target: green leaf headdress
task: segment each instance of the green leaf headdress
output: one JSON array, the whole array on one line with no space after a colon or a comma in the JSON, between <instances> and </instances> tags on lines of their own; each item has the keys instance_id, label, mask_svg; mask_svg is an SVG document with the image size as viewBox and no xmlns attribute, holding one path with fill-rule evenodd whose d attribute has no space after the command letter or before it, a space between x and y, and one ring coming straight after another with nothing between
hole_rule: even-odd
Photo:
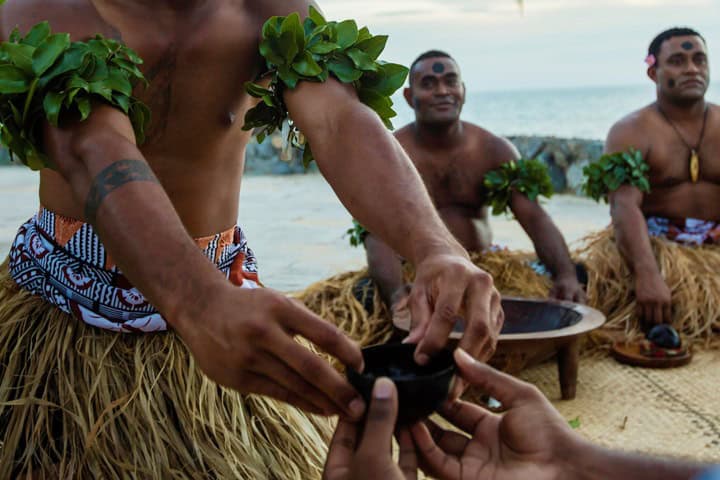
<instances>
[{"instance_id":1,"label":"green leaf headdress","mask_svg":"<svg viewBox=\"0 0 720 480\"><path fill-rule=\"evenodd\" d=\"M603 155L597 160L584 168L583 172L586 178L582 188L584 193L598 202L602 199L607 203L609 195L623 185L628 184L639 188L641 192L650 193L650 185L648 177L649 167L644 160L640 151L630 149L629 151Z\"/></svg>"},{"instance_id":2,"label":"green leaf headdress","mask_svg":"<svg viewBox=\"0 0 720 480\"><path fill-rule=\"evenodd\" d=\"M373 109L389 129L393 128L390 119L396 116L390 96L405 83L409 70L404 66L377 60L387 43L387 36L373 36L366 27L359 29L355 21L329 22L311 5L308 16L302 23L297 12L285 17L271 17L263 26L260 53L265 58L268 70L264 77L271 78L267 88L249 81L245 86L247 93L263 101L246 113L244 130L257 129L259 142L277 129L281 129L287 119L290 123L286 140L297 146L304 144L304 139L296 127L292 126L283 98L284 88L294 89L300 81L325 82L331 74L340 81L355 86L361 101ZM305 144L304 163L306 168L313 159L310 145Z\"/></svg>"},{"instance_id":3,"label":"green leaf headdress","mask_svg":"<svg viewBox=\"0 0 720 480\"><path fill-rule=\"evenodd\" d=\"M138 143L143 143L145 127L149 121L150 113L147 107L132 96L132 90L137 81L146 81L137 66L143 62L136 53L116 41L98 36L86 42L71 42L68 33L53 34L47 21L35 25L23 38L16 28L7 41L0 43L0 139L12 155L34 170L52 166L42 146L42 125L45 120L57 127L65 115L74 114L83 121L90 115L93 101L103 101L129 114Z\"/></svg>"}]
</instances>

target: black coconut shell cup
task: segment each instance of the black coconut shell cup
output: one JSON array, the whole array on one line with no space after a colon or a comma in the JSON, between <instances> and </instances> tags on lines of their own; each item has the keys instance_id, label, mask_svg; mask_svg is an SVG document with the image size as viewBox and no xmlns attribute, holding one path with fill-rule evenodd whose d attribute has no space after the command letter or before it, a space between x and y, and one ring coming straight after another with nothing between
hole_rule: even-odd
<instances>
[{"instance_id":1,"label":"black coconut shell cup","mask_svg":"<svg viewBox=\"0 0 720 480\"><path fill-rule=\"evenodd\" d=\"M348 380L358 391L369 406L375 380L382 377L389 377L394 383L398 392L398 425L411 424L427 417L440 407L447 400L451 382L456 369L452 350L443 350L433 357L428 365L422 366L415 363L413 356L417 346L412 344L385 344L364 348L362 351L365 363L365 371L361 374L349 367L347 371Z\"/></svg>"}]
</instances>

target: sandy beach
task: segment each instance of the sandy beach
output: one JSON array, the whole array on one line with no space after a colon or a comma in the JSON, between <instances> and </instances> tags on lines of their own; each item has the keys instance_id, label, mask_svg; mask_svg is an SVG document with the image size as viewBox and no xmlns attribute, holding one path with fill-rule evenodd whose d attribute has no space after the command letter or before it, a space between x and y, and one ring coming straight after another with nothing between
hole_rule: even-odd
<instances>
[{"instance_id":1,"label":"sandy beach","mask_svg":"<svg viewBox=\"0 0 720 480\"><path fill-rule=\"evenodd\" d=\"M350 247L344 232L350 227L351 217L325 180L318 174L285 176L246 176L243 180L239 220L258 258L263 281L267 286L285 291L296 291L338 272L364 266L364 250ZM0 169L0 252L5 255L19 226L37 210L39 203L37 196L38 175L24 168L4 167ZM545 208L556 222L570 244L592 231L602 228L609 223L608 207L585 199L567 195L558 195L545 202ZM492 224L495 235L495 243L518 249L532 249L532 244L518 223L507 217L493 217Z\"/></svg>"},{"instance_id":2,"label":"sandy beach","mask_svg":"<svg viewBox=\"0 0 720 480\"><path fill-rule=\"evenodd\" d=\"M338 272L364 266L364 250L350 247L344 232L350 227L351 217L325 180L319 174L286 176L246 176L243 180L239 220L258 258L263 281L267 286L285 291L295 291ZM24 168L6 167L0 169L0 251L5 255L19 226L37 210L39 203L37 196L38 175ZM585 199L567 195L558 195L545 202L545 208L556 222L570 244L592 231L602 228L609 223L608 207ZM492 224L497 244L519 249L532 249L532 243L517 222L507 217L493 217Z\"/></svg>"}]
</instances>

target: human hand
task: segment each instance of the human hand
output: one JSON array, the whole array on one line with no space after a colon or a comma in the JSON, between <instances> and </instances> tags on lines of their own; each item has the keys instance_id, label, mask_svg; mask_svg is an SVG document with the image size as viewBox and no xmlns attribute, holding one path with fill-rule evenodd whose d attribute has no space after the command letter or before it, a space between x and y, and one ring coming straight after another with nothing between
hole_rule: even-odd
<instances>
[{"instance_id":1,"label":"human hand","mask_svg":"<svg viewBox=\"0 0 720 480\"><path fill-rule=\"evenodd\" d=\"M410 297L410 293L412 289L412 284L404 284L394 292L391 298L391 304L390 309L392 314L394 315L397 313L402 312L408 309L408 302Z\"/></svg>"},{"instance_id":2,"label":"human hand","mask_svg":"<svg viewBox=\"0 0 720 480\"><path fill-rule=\"evenodd\" d=\"M550 297L555 299L569 301L579 303L586 303L587 299L586 294L582 286L579 282L575 273L559 276L553 280L553 286L550 292Z\"/></svg>"},{"instance_id":3,"label":"human hand","mask_svg":"<svg viewBox=\"0 0 720 480\"><path fill-rule=\"evenodd\" d=\"M401 429L398 434L400 451L398 465L392 459L392 436L397 416L398 402L396 389L392 381L386 378L380 378L375 383L372 394L372 398L364 426L341 419L339 420L329 450L322 480L380 479L393 480L414 480L417 476L417 458L412 439L407 429Z\"/></svg>"},{"instance_id":4,"label":"human hand","mask_svg":"<svg viewBox=\"0 0 720 480\"><path fill-rule=\"evenodd\" d=\"M312 413L327 415L345 415L351 418L360 418L364 411L364 402L352 386L326 360L294 341L294 335L300 335L345 364L362 371L363 361L359 347L334 326L315 315L300 303L270 289L241 289L226 282L214 288L212 299L201 297L200 309L192 314L187 321L179 322L176 328L205 374L218 383L244 393L265 395L291 404Z\"/></svg>"},{"instance_id":5,"label":"human hand","mask_svg":"<svg viewBox=\"0 0 720 480\"><path fill-rule=\"evenodd\" d=\"M426 364L429 358L444 347L456 323L460 320L464 321L464 333L459 345L473 357L482 360L488 359L494 351L504 318L501 306L501 298L494 286L490 275L477 267L465 256L457 254L442 254L429 257L416 266L416 278L408 301L411 312L412 323L409 336L405 339L405 343L419 343L414 357L418 364ZM452 396L457 397L462 389L461 382L457 382L458 386Z\"/></svg>"},{"instance_id":6,"label":"human hand","mask_svg":"<svg viewBox=\"0 0 720 480\"><path fill-rule=\"evenodd\" d=\"M652 274L642 274L636 276L635 286L637 313L643 329L647 331L654 325L665 323L668 324L672 323L672 296L669 288L658 271Z\"/></svg>"},{"instance_id":7,"label":"human hand","mask_svg":"<svg viewBox=\"0 0 720 480\"><path fill-rule=\"evenodd\" d=\"M472 359L467 353L459 349L454 354L460 374L466 381L500 401L507 410L501 414L494 414L479 406L461 401L450 402L439 412L443 417L470 436L446 430L431 422L415 424L411 429L413 440L418 453L420 466L428 475L447 480L473 480L477 479L498 480L530 479L537 480L561 478L560 474L565 467L563 459L570 457L580 441L565 421L536 387L499 372Z\"/></svg>"}]
</instances>

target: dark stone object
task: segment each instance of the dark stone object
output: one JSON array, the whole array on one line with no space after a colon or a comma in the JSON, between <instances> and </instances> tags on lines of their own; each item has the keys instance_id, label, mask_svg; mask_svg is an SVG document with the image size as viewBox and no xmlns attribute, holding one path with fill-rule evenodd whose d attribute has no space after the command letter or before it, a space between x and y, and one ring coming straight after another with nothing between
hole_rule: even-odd
<instances>
[{"instance_id":1,"label":"dark stone object","mask_svg":"<svg viewBox=\"0 0 720 480\"><path fill-rule=\"evenodd\" d=\"M655 325L647 334L646 338L660 348L671 349L676 349L681 347L681 340L679 334L672 326L665 324Z\"/></svg>"},{"instance_id":2,"label":"dark stone object","mask_svg":"<svg viewBox=\"0 0 720 480\"><path fill-rule=\"evenodd\" d=\"M373 386L376 379L382 377L388 377L394 382L398 391L398 425L407 425L427 417L440 407L448 397L451 380L455 372L455 366L452 350L444 350L434 356L428 365L422 366L416 364L413 357L417 345L407 344L385 344L364 348L362 351L365 363L365 371L361 374L348 367L347 376L349 381L358 390L369 406Z\"/></svg>"}]
</instances>

